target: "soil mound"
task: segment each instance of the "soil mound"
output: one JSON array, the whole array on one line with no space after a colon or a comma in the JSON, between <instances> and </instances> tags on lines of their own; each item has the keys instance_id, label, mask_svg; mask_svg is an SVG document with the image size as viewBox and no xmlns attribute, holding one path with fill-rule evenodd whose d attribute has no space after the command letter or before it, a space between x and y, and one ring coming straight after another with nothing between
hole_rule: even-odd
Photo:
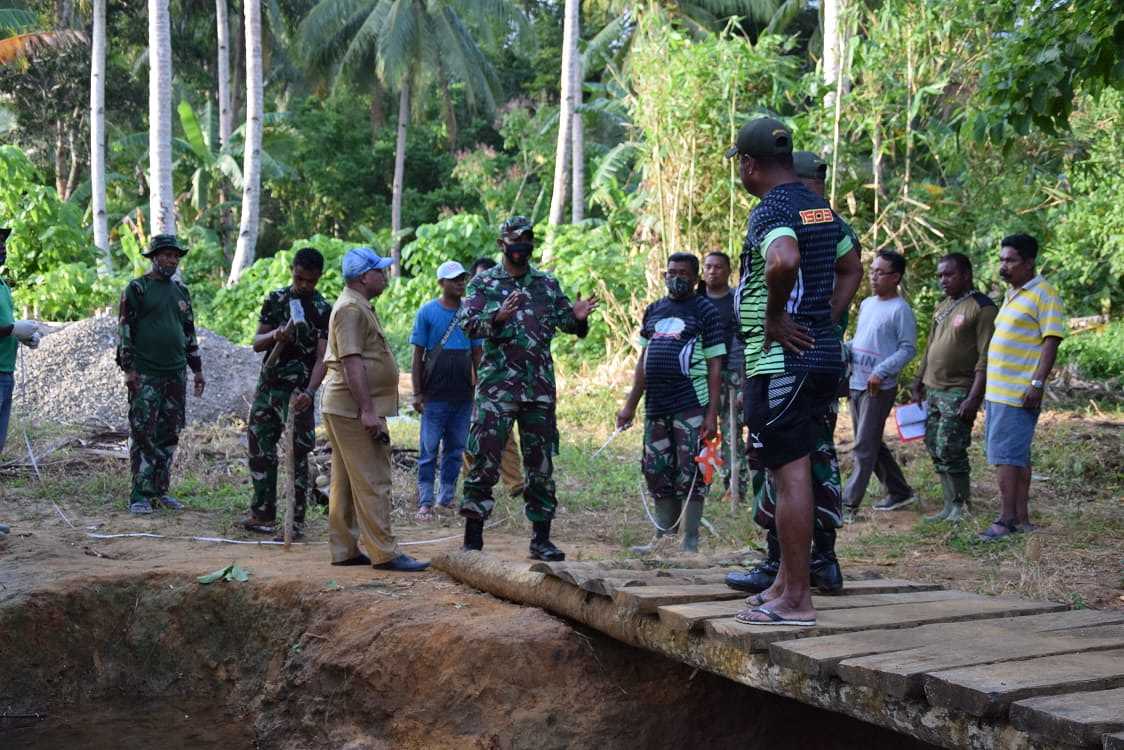
<instances>
[{"instance_id":1,"label":"soil mound","mask_svg":"<svg viewBox=\"0 0 1124 750\"><path fill-rule=\"evenodd\" d=\"M45 336L36 351L21 346L20 355L23 359L16 373L15 409L17 413L35 421L68 424L97 423L119 427L127 422L127 396L121 372L116 364L117 321L111 316L98 316L73 323ZM245 417L255 388L260 365L260 356L247 347L236 345L216 333L198 327L197 331L207 384L203 398L194 398L188 378L187 421L194 423L212 422L225 417Z\"/></svg>"}]
</instances>

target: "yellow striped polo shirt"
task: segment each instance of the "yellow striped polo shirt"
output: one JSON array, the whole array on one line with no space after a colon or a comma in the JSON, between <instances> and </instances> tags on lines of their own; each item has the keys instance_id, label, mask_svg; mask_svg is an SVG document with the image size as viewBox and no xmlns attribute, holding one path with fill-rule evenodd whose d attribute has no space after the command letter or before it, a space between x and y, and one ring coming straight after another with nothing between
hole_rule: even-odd
<instances>
[{"instance_id":1,"label":"yellow striped polo shirt","mask_svg":"<svg viewBox=\"0 0 1124 750\"><path fill-rule=\"evenodd\" d=\"M1060 299L1056 289L1038 274L1022 287L1008 291L995 321L995 330L988 349L987 379L985 400L1020 407L1039 361L1042 345L1046 337L1065 338L1067 331Z\"/></svg>"}]
</instances>

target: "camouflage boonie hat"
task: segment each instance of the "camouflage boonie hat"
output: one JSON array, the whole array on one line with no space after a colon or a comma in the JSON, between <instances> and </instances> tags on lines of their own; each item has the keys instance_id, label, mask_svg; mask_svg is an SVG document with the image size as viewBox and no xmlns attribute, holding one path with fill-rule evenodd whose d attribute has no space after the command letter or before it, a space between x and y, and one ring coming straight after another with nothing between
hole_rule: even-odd
<instances>
[{"instance_id":1,"label":"camouflage boonie hat","mask_svg":"<svg viewBox=\"0 0 1124 750\"><path fill-rule=\"evenodd\" d=\"M152 258L158 251L166 249L176 249L181 257L188 251L179 244L176 235L166 234L162 235L152 235L148 251L143 253L143 257Z\"/></svg>"},{"instance_id":2,"label":"camouflage boonie hat","mask_svg":"<svg viewBox=\"0 0 1124 750\"><path fill-rule=\"evenodd\" d=\"M526 216L514 216L505 221L502 226L500 232L501 238L505 240L514 240L525 234L531 234L533 238L533 224Z\"/></svg>"}]
</instances>

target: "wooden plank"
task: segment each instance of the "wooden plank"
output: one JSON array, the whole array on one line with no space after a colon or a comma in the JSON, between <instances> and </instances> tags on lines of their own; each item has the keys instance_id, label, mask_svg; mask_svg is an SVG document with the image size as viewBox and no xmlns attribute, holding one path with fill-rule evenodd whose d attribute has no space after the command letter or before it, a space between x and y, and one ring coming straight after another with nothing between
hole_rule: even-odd
<instances>
[{"instance_id":1,"label":"wooden plank","mask_svg":"<svg viewBox=\"0 0 1124 750\"><path fill-rule=\"evenodd\" d=\"M989 633L981 632L972 638L952 637L922 647L843 660L837 665L836 672L840 678L850 683L867 686L897 697L919 696L923 690L926 674L980 665L1092 651L1124 648L1124 623L1074 631L1068 635L1032 633L1012 633L1007 630Z\"/></svg>"},{"instance_id":2,"label":"wooden plank","mask_svg":"<svg viewBox=\"0 0 1124 750\"><path fill-rule=\"evenodd\" d=\"M932 591L842 596L823 596L813 595L813 604L817 610L827 610L877 606L970 598L979 598L979 595L955 591L938 590ZM745 607L743 600L715 601L660 607L657 611L662 621L674 630L685 631L702 628L705 620L732 616Z\"/></svg>"},{"instance_id":3,"label":"wooden plank","mask_svg":"<svg viewBox=\"0 0 1124 750\"><path fill-rule=\"evenodd\" d=\"M1117 733L1104 735L1102 739L1103 750L1124 750L1124 732Z\"/></svg>"},{"instance_id":4,"label":"wooden plank","mask_svg":"<svg viewBox=\"0 0 1124 750\"><path fill-rule=\"evenodd\" d=\"M646 613L655 613L658 607L673 604L683 604L702 601L743 598L745 595L722 584L703 584L699 585L686 585L627 587L619 589L614 593L614 601L625 614Z\"/></svg>"},{"instance_id":5,"label":"wooden plank","mask_svg":"<svg viewBox=\"0 0 1124 750\"><path fill-rule=\"evenodd\" d=\"M1044 737L1054 742L1080 746L1103 746L1103 735L1124 730L1124 687L1109 690L1030 698L1012 703L1010 709L1010 721L1016 729Z\"/></svg>"},{"instance_id":6,"label":"wooden plank","mask_svg":"<svg viewBox=\"0 0 1124 750\"><path fill-rule=\"evenodd\" d=\"M733 641L752 651L765 651L772 642L813 636L864 630L913 627L923 624L997 618L1016 615L1040 613L1064 609L1064 605L1000 598L981 597L977 599L958 600L825 611L817 615L817 626L811 627L745 625L730 619L714 619L705 621L704 630L714 638Z\"/></svg>"},{"instance_id":7,"label":"wooden plank","mask_svg":"<svg viewBox=\"0 0 1124 750\"><path fill-rule=\"evenodd\" d=\"M960 710L978 717L993 718L1003 716L1012 702L1031 697L1124 687L1124 650L1118 649L1099 652L1076 653L969 667L938 672L926 676L925 694L932 705ZM1124 715L1124 700L1119 711ZM1017 651L1018 644L1012 644Z\"/></svg>"},{"instance_id":8,"label":"wooden plank","mask_svg":"<svg viewBox=\"0 0 1124 750\"><path fill-rule=\"evenodd\" d=\"M1040 633L1055 635L1067 635L1082 628L1104 626L1124 622L1124 610L1103 611L1085 609L1043 614L1034 614L1008 619L996 619L958 624L925 625L907 630L881 630L815 637L773 644L770 649L770 658L773 663L814 676L827 677L835 675L836 666L843 660L875 654L887 653L932 645L946 644L952 641L965 641L992 635L1004 635L1013 627L1023 634Z\"/></svg>"}]
</instances>

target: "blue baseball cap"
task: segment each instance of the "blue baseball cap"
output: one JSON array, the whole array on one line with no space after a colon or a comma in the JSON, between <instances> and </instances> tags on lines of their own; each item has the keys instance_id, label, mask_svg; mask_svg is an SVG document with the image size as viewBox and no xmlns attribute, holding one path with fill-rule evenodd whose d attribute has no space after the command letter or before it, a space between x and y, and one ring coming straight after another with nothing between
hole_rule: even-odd
<instances>
[{"instance_id":1,"label":"blue baseball cap","mask_svg":"<svg viewBox=\"0 0 1124 750\"><path fill-rule=\"evenodd\" d=\"M345 255L342 261L342 272L346 281L354 280L370 270L379 270L387 268L394 263L392 258L381 257L372 248L363 246L351 249Z\"/></svg>"}]
</instances>

